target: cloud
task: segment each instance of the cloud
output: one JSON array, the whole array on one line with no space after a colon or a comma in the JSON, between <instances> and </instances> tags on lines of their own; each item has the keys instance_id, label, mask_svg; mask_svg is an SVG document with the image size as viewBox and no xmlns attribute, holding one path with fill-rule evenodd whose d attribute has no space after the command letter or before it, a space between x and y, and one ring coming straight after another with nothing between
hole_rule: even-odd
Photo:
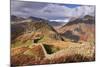
<instances>
[{"instance_id":1,"label":"cloud","mask_svg":"<svg viewBox=\"0 0 100 67\"><path fill-rule=\"evenodd\" d=\"M62 22L68 22L70 20L66 19L58 19L56 20L49 20L51 21Z\"/></svg>"},{"instance_id":2,"label":"cloud","mask_svg":"<svg viewBox=\"0 0 100 67\"><path fill-rule=\"evenodd\" d=\"M11 15L15 15L24 17L33 16L38 14L40 13L36 13L41 9L46 5L46 4L34 2L30 2L20 1L13 0L12 2L11 0Z\"/></svg>"},{"instance_id":3,"label":"cloud","mask_svg":"<svg viewBox=\"0 0 100 67\"><path fill-rule=\"evenodd\" d=\"M82 17L86 15L90 15L94 16L95 12L95 6L84 6L82 5L78 6L71 8L66 5L56 4L45 3L35 2L27 2L15 1L11 1L11 14L14 15L25 17L33 16L43 18L45 19L59 21L57 20L62 21L64 21L69 20L75 18L73 19L77 18Z\"/></svg>"}]
</instances>

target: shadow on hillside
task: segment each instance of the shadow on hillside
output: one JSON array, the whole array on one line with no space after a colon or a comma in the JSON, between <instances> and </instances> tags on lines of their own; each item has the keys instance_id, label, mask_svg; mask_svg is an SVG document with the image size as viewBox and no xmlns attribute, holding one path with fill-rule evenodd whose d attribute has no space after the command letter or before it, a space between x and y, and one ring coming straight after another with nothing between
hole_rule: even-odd
<instances>
[{"instance_id":1,"label":"shadow on hillside","mask_svg":"<svg viewBox=\"0 0 100 67\"><path fill-rule=\"evenodd\" d=\"M72 31L66 31L66 32L62 34L63 36L69 39L73 42L78 42L80 40L80 36L76 35L73 34Z\"/></svg>"}]
</instances>

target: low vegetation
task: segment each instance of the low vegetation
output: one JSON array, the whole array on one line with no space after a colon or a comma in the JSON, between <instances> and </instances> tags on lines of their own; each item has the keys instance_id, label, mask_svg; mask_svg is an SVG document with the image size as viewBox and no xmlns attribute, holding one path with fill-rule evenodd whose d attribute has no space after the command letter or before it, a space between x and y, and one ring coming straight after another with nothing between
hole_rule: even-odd
<instances>
[{"instance_id":1,"label":"low vegetation","mask_svg":"<svg viewBox=\"0 0 100 67\"><path fill-rule=\"evenodd\" d=\"M71 23L66 24L62 27L59 29L55 30L52 26L47 23L50 22L45 20L41 21L39 21L43 19L41 19L28 22L23 21L25 22L11 24L11 66L20 66L29 65L46 64L62 63L77 62L83 62L94 61L95 59L95 38L94 34L95 30L94 27L94 23L88 21L90 20L91 21L91 18L87 17L86 16L84 20L81 19L80 21L79 19L69 22ZM88 20L86 19L90 19ZM88 22L90 23L87 23Z\"/></svg>"}]
</instances>

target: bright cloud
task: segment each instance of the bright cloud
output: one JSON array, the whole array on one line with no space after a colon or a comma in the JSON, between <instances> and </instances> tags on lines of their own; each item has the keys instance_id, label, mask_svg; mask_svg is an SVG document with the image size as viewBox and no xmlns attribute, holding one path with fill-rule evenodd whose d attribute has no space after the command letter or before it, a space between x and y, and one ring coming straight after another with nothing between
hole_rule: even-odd
<instances>
[{"instance_id":1,"label":"bright cloud","mask_svg":"<svg viewBox=\"0 0 100 67\"><path fill-rule=\"evenodd\" d=\"M62 22L68 22L70 20L68 19L59 19L57 20L49 20L51 21Z\"/></svg>"}]
</instances>

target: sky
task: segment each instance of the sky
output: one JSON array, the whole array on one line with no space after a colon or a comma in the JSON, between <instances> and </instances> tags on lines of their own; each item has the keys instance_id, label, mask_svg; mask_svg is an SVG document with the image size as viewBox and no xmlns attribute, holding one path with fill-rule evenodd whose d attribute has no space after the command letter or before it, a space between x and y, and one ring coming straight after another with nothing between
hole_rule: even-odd
<instances>
[{"instance_id":1,"label":"sky","mask_svg":"<svg viewBox=\"0 0 100 67\"><path fill-rule=\"evenodd\" d=\"M14 15L26 18L31 16L36 17L42 18L47 20L61 22L68 22L70 20L78 18L83 17L86 15L89 15L94 16L95 14L95 6L91 5L92 6L88 5L82 5L68 4L64 4L50 3L36 2L30 2L11 0L11 15Z\"/></svg>"}]
</instances>

